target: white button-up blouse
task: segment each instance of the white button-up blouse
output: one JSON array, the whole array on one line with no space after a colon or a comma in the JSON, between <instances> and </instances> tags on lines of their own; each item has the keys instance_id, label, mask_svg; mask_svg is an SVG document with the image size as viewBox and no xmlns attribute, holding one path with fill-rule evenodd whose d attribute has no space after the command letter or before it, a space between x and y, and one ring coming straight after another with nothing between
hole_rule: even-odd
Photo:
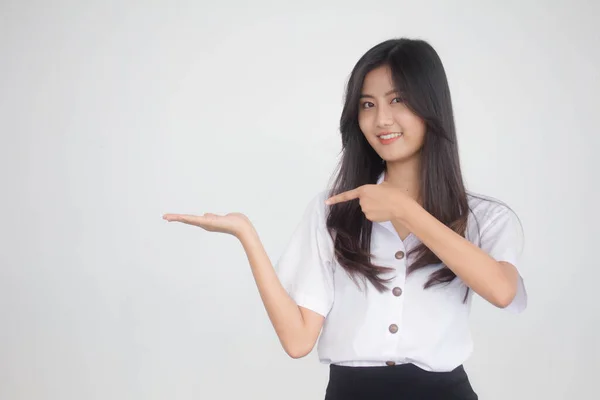
<instances>
[{"instance_id":1,"label":"white button-up blouse","mask_svg":"<svg viewBox=\"0 0 600 400\"><path fill-rule=\"evenodd\" d=\"M326 317L318 344L320 362L352 366L377 366L412 363L428 371L449 371L464 363L472 352L472 341L468 322L473 290L469 291L467 301L463 302L467 287L458 277L448 284L436 285L427 289L422 288L432 271L442 266L438 264L419 269L406 277L409 250L419 243L419 239L411 234L402 242L390 221L373 223L371 249L376 264L394 267L393 279L388 285L391 290L380 293L371 284L357 286L334 258L333 242L326 229L327 191L314 197L276 265L277 274L285 289L298 305L309 309ZM470 213L467 228L466 238L477 245L497 260L512 263L521 273L518 259L522 244L520 226L512 211L504 205L469 194ZM517 294L507 310L517 312L524 310L527 303L527 296L522 276L520 277Z\"/></svg>"}]
</instances>

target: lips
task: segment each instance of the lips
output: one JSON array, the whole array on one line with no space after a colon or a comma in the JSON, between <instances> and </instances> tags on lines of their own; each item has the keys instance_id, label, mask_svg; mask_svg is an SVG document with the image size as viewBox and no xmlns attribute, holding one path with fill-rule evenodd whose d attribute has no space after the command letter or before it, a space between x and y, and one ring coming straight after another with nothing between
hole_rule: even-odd
<instances>
[{"instance_id":1,"label":"lips","mask_svg":"<svg viewBox=\"0 0 600 400\"><path fill-rule=\"evenodd\" d=\"M400 132L383 132L377 135L379 140L382 144L389 144L397 140L403 136L404 135Z\"/></svg>"}]
</instances>

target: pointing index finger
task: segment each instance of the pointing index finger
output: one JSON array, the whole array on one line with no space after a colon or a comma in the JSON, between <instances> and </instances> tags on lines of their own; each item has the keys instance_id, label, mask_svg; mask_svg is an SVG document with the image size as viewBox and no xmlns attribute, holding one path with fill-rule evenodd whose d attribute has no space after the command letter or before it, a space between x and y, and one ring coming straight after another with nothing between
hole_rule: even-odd
<instances>
[{"instance_id":1,"label":"pointing index finger","mask_svg":"<svg viewBox=\"0 0 600 400\"><path fill-rule=\"evenodd\" d=\"M356 188L333 196L326 200L326 204L329 205L335 204L355 199L359 197L359 188Z\"/></svg>"}]
</instances>

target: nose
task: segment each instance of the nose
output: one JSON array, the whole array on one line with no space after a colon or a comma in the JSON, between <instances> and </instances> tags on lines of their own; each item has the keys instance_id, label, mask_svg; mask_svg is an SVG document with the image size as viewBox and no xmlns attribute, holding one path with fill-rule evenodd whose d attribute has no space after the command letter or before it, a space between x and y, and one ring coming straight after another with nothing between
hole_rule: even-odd
<instances>
[{"instance_id":1,"label":"nose","mask_svg":"<svg viewBox=\"0 0 600 400\"><path fill-rule=\"evenodd\" d=\"M390 126L393 124L393 119L391 111L388 107L384 106L380 106L378 109L377 118L377 124L379 128L382 128Z\"/></svg>"}]
</instances>

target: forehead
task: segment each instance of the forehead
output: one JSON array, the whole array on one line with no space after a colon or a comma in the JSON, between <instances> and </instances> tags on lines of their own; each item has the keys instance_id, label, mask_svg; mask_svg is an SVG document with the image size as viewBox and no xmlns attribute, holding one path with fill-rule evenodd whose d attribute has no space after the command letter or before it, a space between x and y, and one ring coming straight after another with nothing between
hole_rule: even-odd
<instances>
[{"instance_id":1,"label":"forehead","mask_svg":"<svg viewBox=\"0 0 600 400\"><path fill-rule=\"evenodd\" d=\"M382 96L390 90L395 88L390 68L387 66L382 66L372 70L366 74L363 84L362 89L362 93L365 94Z\"/></svg>"}]
</instances>

